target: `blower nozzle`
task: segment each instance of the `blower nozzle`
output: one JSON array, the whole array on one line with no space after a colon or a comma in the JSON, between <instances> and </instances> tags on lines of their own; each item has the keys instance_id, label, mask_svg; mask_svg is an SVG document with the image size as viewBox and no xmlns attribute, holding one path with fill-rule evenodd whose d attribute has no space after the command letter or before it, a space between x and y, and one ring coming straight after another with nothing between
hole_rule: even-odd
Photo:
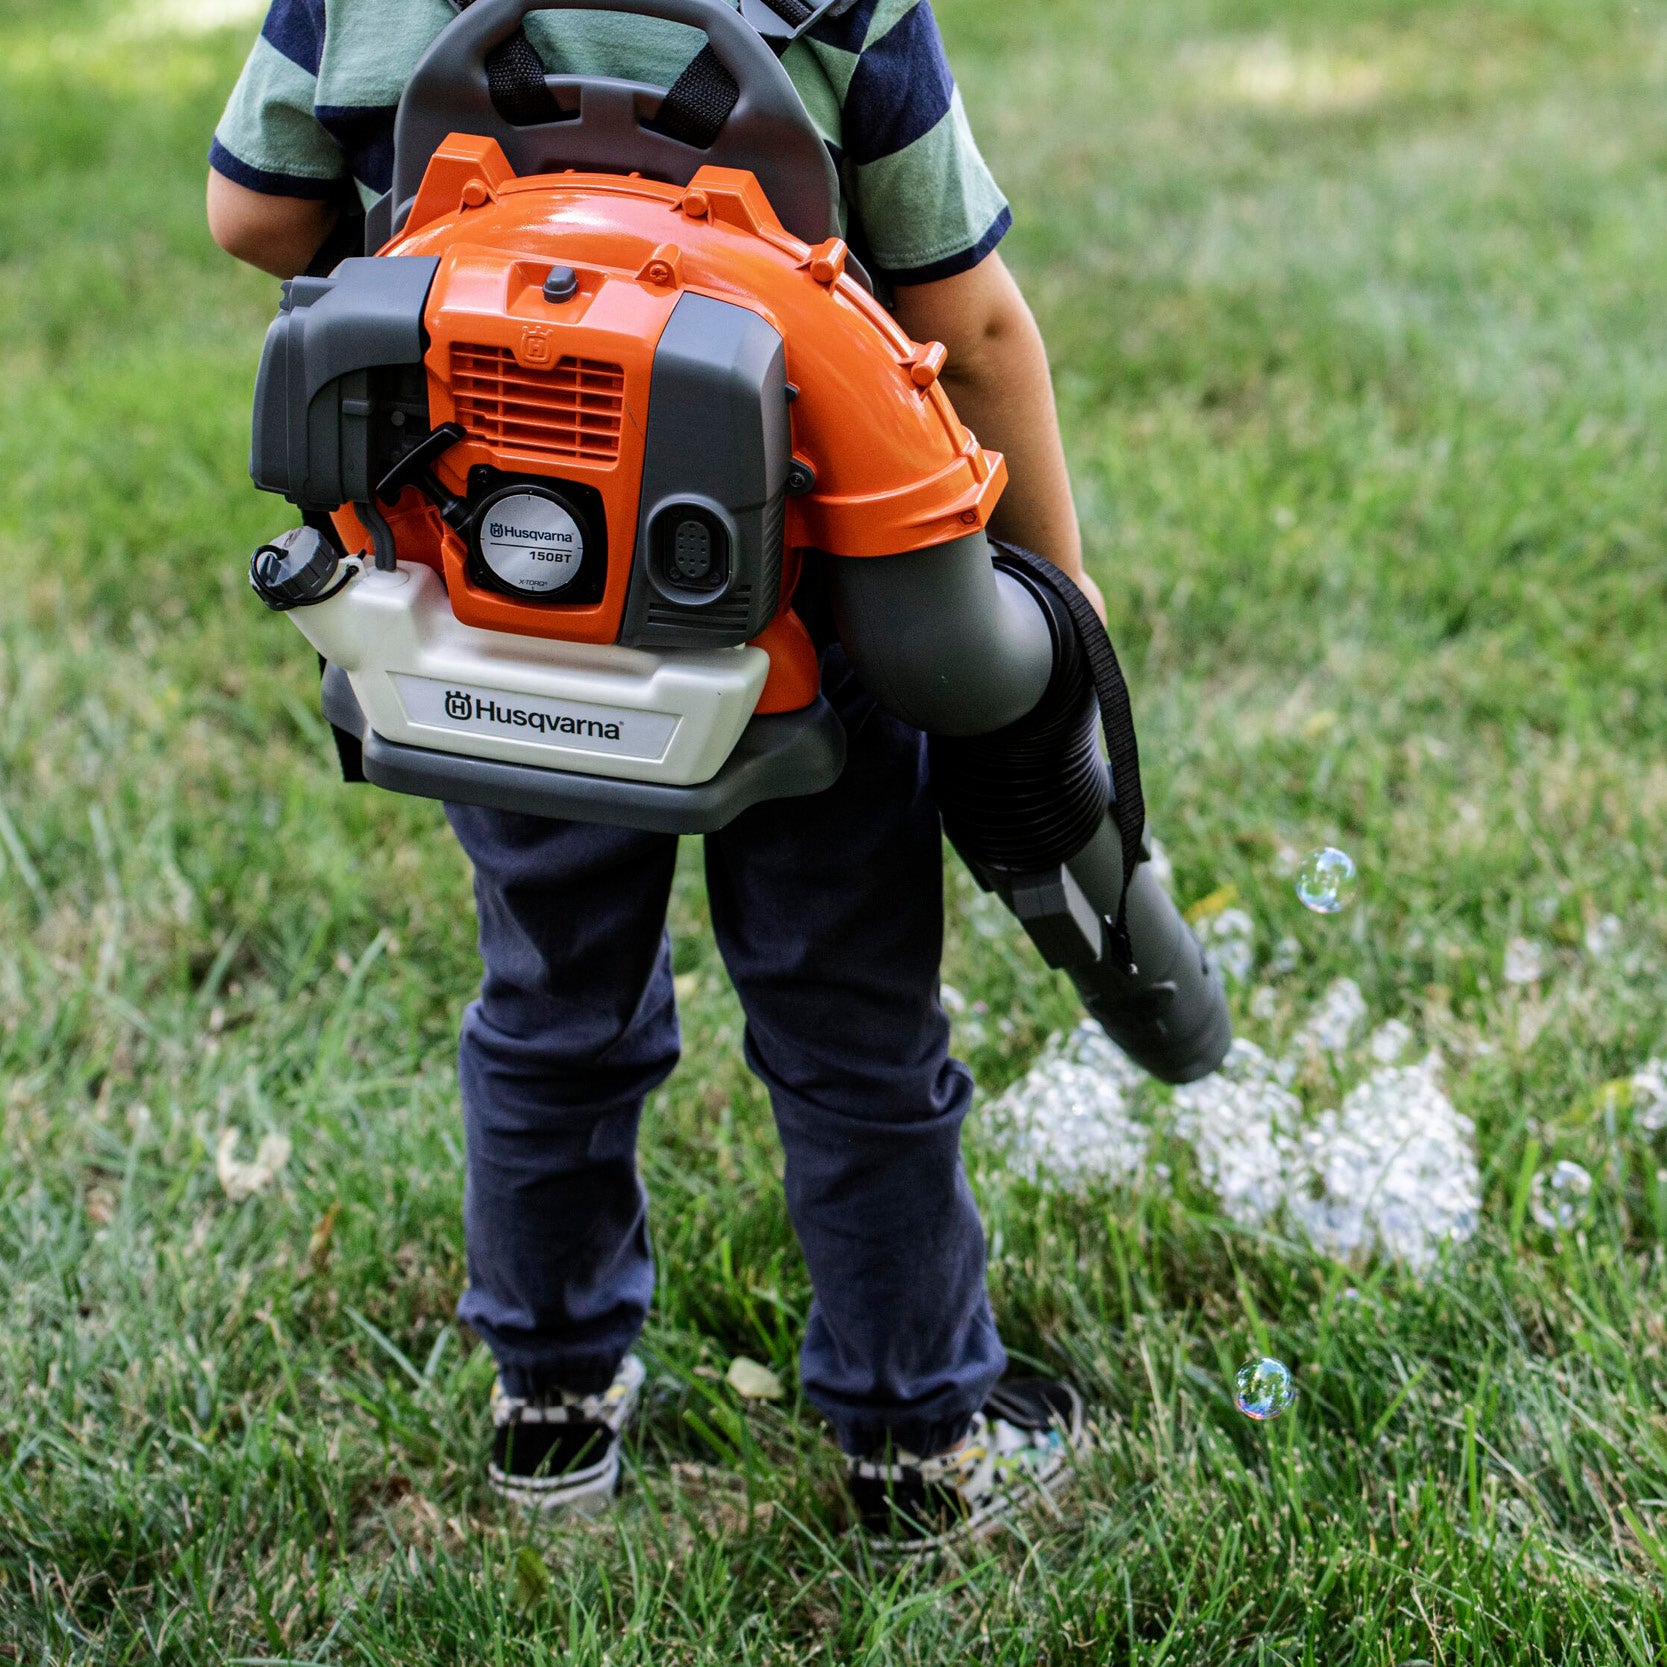
<instances>
[{"instance_id":1,"label":"blower nozzle","mask_svg":"<svg viewBox=\"0 0 1667 1667\"><path fill-rule=\"evenodd\" d=\"M993 564L982 536L907 557L836 565L835 595L844 645L882 703L930 733L931 779L948 835L982 886L1003 898L1049 965L1067 972L1090 1013L1136 1064L1167 1083L1191 1082L1220 1067L1232 1042L1231 1022L1221 976L1159 883L1150 865L1138 757L1126 686L1103 627L1067 576L1026 552L1000 545ZM1102 724L1110 759L1099 751Z\"/></svg>"}]
</instances>

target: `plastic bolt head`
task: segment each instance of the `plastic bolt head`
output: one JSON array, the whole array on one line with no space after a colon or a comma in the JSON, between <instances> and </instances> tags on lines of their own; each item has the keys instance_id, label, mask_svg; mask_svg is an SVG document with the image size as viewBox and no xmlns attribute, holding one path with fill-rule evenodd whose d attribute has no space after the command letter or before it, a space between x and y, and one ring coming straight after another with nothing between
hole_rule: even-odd
<instances>
[{"instance_id":1,"label":"plastic bolt head","mask_svg":"<svg viewBox=\"0 0 1667 1667\"><path fill-rule=\"evenodd\" d=\"M675 243L665 242L656 247L639 274L641 281L660 286L675 286L681 281L681 251Z\"/></svg>"},{"instance_id":2,"label":"plastic bolt head","mask_svg":"<svg viewBox=\"0 0 1667 1667\"><path fill-rule=\"evenodd\" d=\"M931 342L920 347L909 366L909 374L914 385L922 390L930 388L937 382L947 361L947 351L941 343Z\"/></svg>"},{"instance_id":3,"label":"plastic bolt head","mask_svg":"<svg viewBox=\"0 0 1667 1667\"><path fill-rule=\"evenodd\" d=\"M831 287L845 272L848 251L847 246L842 239L832 238L813 251L809 266L811 276L819 284Z\"/></svg>"}]
</instances>

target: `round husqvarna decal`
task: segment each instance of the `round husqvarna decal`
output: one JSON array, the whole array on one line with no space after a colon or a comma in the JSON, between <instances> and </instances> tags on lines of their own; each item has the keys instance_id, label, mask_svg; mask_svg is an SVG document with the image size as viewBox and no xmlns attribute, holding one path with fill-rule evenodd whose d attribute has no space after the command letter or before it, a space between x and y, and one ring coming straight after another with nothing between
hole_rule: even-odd
<instances>
[{"instance_id":1,"label":"round husqvarna decal","mask_svg":"<svg viewBox=\"0 0 1667 1667\"><path fill-rule=\"evenodd\" d=\"M535 491L520 491L493 499L484 507L476 530L481 561L503 585L528 596L548 596L563 589L578 573L584 557L584 530L565 506L553 497Z\"/></svg>"}]
</instances>

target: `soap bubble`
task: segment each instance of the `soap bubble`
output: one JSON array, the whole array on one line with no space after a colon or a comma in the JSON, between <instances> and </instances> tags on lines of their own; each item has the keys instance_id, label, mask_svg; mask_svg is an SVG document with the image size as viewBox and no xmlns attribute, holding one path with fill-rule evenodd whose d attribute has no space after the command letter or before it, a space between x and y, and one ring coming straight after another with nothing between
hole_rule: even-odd
<instances>
[{"instance_id":1,"label":"soap bubble","mask_svg":"<svg viewBox=\"0 0 1667 1667\"><path fill-rule=\"evenodd\" d=\"M1358 984L1352 979L1342 977L1328 987L1320 1003L1293 1036L1286 1058L1276 1067L1276 1074L1288 1087L1307 1060L1316 1056L1340 1057L1349 1048L1367 1016L1367 1004Z\"/></svg>"},{"instance_id":2,"label":"soap bubble","mask_svg":"<svg viewBox=\"0 0 1667 1667\"><path fill-rule=\"evenodd\" d=\"M1624 928L1620 918L1613 914L1606 914L1589 923L1585 929L1584 940L1588 954L1595 959L1605 959L1620 945L1624 936Z\"/></svg>"},{"instance_id":3,"label":"soap bubble","mask_svg":"<svg viewBox=\"0 0 1667 1667\"><path fill-rule=\"evenodd\" d=\"M1294 1403L1296 1392L1289 1369L1278 1360L1263 1357L1247 1361L1237 1372L1235 1402L1239 1411L1258 1422L1266 1422L1278 1418Z\"/></svg>"},{"instance_id":4,"label":"soap bubble","mask_svg":"<svg viewBox=\"0 0 1667 1667\"><path fill-rule=\"evenodd\" d=\"M1634 1073L1630 1081L1632 1106L1636 1122L1645 1132L1656 1133L1667 1127L1667 1059L1652 1059Z\"/></svg>"},{"instance_id":5,"label":"soap bubble","mask_svg":"<svg viewBox=\"0 0 1667 1667\"><path fill-rule=\"evenodd\" d=\"M1135 1114L1135 1099L1147 1080L1093 1021L1085 1021L1067 1037L1055 1037L1027 1075L1011 1086L992 1108L994 1126L1004 1133L1015 1168L1039 1182L1048 1177L1072 1186L1105 1180L1124 1184L1140 1175L1146 1161L1148 1130Z\"/></svg>"},{"instance_id":6,"label":"soap bubble","mask_svg":"<svg viewBox=\"0 0 1667 1667\"><path fill-rule=\"evenodd\" d=\"M1311 911L1328 915L1338 913L1352 901L1357 879L1357 869L1353 860L1345 851L1329 846L1309 854L1299 870L1295 881L1298 899Z\"/></svg>"},{"instance_id":7,"label":"soap bubble","mask_svg":"<svg viewBox=\"0 0 1667 1667\"><path fill-rule=\"evenodd\" d=\"M1552 1232L1568 1232L1583 1225L1590 1211L1593 1182L1591 1175L1580 1165L1568 1160L1560 1160L1551 1169L1536 1176L1534 1181L1531 1208L1534 1219L1542 1228Z\"/></svg>"},{"instance_id":8,"label":"soap bubble","mask_svg":"<svg viewBox=\"0 0 1667 1667\"><path fill-rule=\"evenodd\" d=\"M1502 967L1504 980L1513 985L1529 985L1539 982L1545 974L1545 946L1534 940L1514 936L1508 943L1504 952Z\"/></svg>"},{"instance_id":9,"label":"soap bubble","mask_svg":"<svg viewBox=\"0 0 1667 1667\"><path fill-rule=\"evenodd\" d=\"M1254 922L1248 913L1238 908L1228 908L1201 921L1195 929L1200 943L1210 950L1226 978L1237 983L1247 983L1254 966L1255 954L1254 945L1255 929Z\"/></svg>"},{"instance_id":10,"label":"soap bubble","mask_svg":"<svg viewBox=\"0 0 1667 1667\"><path fill-rule=\"evenodd\" d=\"M1368 1046L1373 1058L1382 1065L1394 1065L1406 1054L1414 1039L1412 1030L1401 1020L1389 1019L1371 1035Z\"/></svg>"}]
</instances>

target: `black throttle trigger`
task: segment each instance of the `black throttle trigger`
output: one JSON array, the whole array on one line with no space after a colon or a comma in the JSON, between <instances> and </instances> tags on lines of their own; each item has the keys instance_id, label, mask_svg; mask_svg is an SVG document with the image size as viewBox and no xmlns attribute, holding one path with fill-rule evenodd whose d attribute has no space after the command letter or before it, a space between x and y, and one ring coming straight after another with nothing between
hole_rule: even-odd
<instances>
[{"instance_id":1,"label":"black throttle trigger","mask_svg":"<svg viewBox=\"0 0 1667 1667\"><path fill-rule=\"evenodd\" d=\"M466 437L466 430L459 424L451 422L438 426L402 456L377 485L376 494L383 502L392 504L406 485L420 484L420 477L447 451Z\"/></svg>"},{"instance_id":2,"label":"black throttle trigger","mask_svg":"<svg viewBox=\"0 0 1667 1667\"><path fill-rule=\"evenodd\" d=\"M448 523L454 526L467 517L467 510L460 500L443 488L430 472L432 467L447 451L466 438L466 430L459 424L451 422L438 426L401 457L376 486L376 497L391 506L405 487L415 485L433 500Z\"/></svg>"}]
</instances>

